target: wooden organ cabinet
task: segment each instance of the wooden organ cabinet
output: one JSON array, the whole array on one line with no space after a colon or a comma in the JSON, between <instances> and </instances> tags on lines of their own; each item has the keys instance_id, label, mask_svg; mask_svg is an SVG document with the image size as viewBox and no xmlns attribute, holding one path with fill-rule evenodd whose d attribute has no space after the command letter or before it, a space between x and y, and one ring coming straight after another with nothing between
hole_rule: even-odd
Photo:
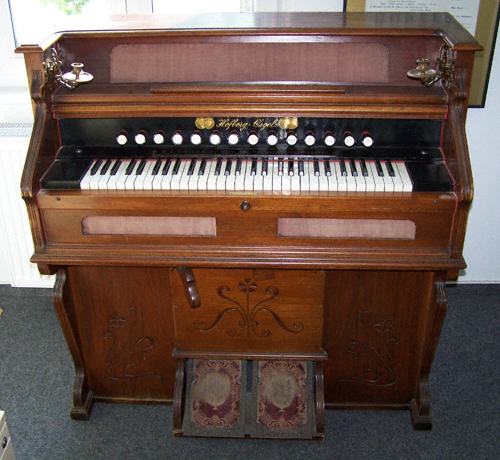
<instances>
[{"instance_id":1,"label":"wooden organ cabinet","mask_svg":"<svg viewBox=\"0 0 500 460\"><path fill-rule=\"evenodd\" d=\"M43 274L56 274L53 299L76 369L71 418L88 419L94 401L156 403L174 403L174 432L179 435L322 438L325 409L410 409L415 429L431 429L429 374L447 305L445 280L455 279L465 266L462 249L473 186L464 127L474 52L482 47L448 14L296 14L237 14L197 16L165 29L166 17L154 16L132 24L117 23L109 30L59 33L39 46L23 46L36 118L22 181L22 194L28 209L35 248L33 259Z\"/></svg>"}]
</instances>

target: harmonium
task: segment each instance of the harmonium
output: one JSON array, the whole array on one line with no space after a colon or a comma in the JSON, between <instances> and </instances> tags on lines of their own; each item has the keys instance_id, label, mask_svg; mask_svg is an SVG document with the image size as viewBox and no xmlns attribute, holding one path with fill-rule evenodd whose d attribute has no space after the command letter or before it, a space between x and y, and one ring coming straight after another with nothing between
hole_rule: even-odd
<instances>
[{"instance_id":1,"label":"harmonium","mask_svg":"<svg viewBox=\"0 0 500 460\"><path fill-rule=\"evenodd\" d=\"M75 366L71 418L88 419L94 402L173 403L173 428L175 435L315 439L324 437L325 409L409 409L415 430L432 428L429 376L447 306L446 281L456 279L465 266L462 251L473 186L465 128L474 53L482 47L447 13L230 13L189 17L177 23L163 15L115 19L109 29L58 33L39 45L19 46L25 57L35 119L21 185L29 216L35 250L32 260L43 274L56 274L52 298Z\"/></svg>"}]
</instances>

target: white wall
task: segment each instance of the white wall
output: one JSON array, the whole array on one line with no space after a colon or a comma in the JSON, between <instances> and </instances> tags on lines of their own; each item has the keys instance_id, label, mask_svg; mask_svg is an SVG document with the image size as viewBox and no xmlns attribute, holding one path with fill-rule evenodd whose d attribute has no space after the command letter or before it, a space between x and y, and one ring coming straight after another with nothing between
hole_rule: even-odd
<instances>
[{"instance_id":1,"label":"white wall","mask_svg":"<svg viewBox=\"0 0 500 460\"><path fill-rule=\"evenodd\" d=\"M494 58L489 84L485 109L469 109L466 126L474 180L475 194L471 209L465 243L464 252L468 267L460 281L469 282L500 282L500 240L499 236L500 222L500 67L500 44L497 36L496 54Z\"/></svg>"}]
</instances>

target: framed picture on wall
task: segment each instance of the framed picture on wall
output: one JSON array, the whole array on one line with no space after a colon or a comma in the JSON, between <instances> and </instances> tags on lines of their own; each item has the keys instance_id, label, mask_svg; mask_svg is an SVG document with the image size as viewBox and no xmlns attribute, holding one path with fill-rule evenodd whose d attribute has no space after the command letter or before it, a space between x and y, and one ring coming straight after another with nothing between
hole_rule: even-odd
<instances>
[{"instance_id":1,"label":"framed picture on wall","mask_svg":"<svg viewBox=\"0 0 500 460\"><path fill-rule=\"evenodd\" d=\"M499 0L420 0L416 2L412 0L344 0L344 10L355 12L398 11L405 12L450 12L473 35L484 48L484 51L476 53L472 78L469 102L469 107L484 107L486 98L488 84L493 58L495 44L499 23L500 15Z\"/></svg>"}]
</instances>

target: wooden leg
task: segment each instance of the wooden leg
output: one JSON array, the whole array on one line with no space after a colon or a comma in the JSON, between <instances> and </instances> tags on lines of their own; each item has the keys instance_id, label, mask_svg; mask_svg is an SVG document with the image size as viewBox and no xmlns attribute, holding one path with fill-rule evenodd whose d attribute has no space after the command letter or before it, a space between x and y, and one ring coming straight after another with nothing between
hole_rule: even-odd
<instances>
[{"instance_id":1,"label":"wooden leg","mask_svg":"<svg viewBox=\"0 0 500 460\"><path fill-rule=\"evenodd\" d=\"M430 391L427 377L419 382L418 397L411 400L411 413L413 426L414 430L431 430L433 425L430 407Z\"/></svg>"},{"instance_id":2,"label":"wooden leg","mask_svg":"<svg viewBox=\"0 0 500 460\"><path fill-rule=\"evenodd\" d=\"M437 276L434 285L433 298L431 312L426 329L425 346L416 396L411 402L411 411L414 430L428 430L432 429L431 403L429 383L429 375L435 352L447 309L447 299L445 283L441 277Z\"/></svg>"},{"instance_id":3,"label":"wooden leg","mask_svg":"<svg viewBox=\"0 0 500 460\"><path fill-rule=\"evenodd\" d=\"M55 308L58 315L69 350L72 357L75 368L75 379L73 387L73 406L70 412L71 418L77 420L86 420L89 418L93 403L94 394L89 389L82 357L74 306L70 283L68 283L65 269L60 269L57 273L52 297Z\"/></svg>"}]
</instances>

